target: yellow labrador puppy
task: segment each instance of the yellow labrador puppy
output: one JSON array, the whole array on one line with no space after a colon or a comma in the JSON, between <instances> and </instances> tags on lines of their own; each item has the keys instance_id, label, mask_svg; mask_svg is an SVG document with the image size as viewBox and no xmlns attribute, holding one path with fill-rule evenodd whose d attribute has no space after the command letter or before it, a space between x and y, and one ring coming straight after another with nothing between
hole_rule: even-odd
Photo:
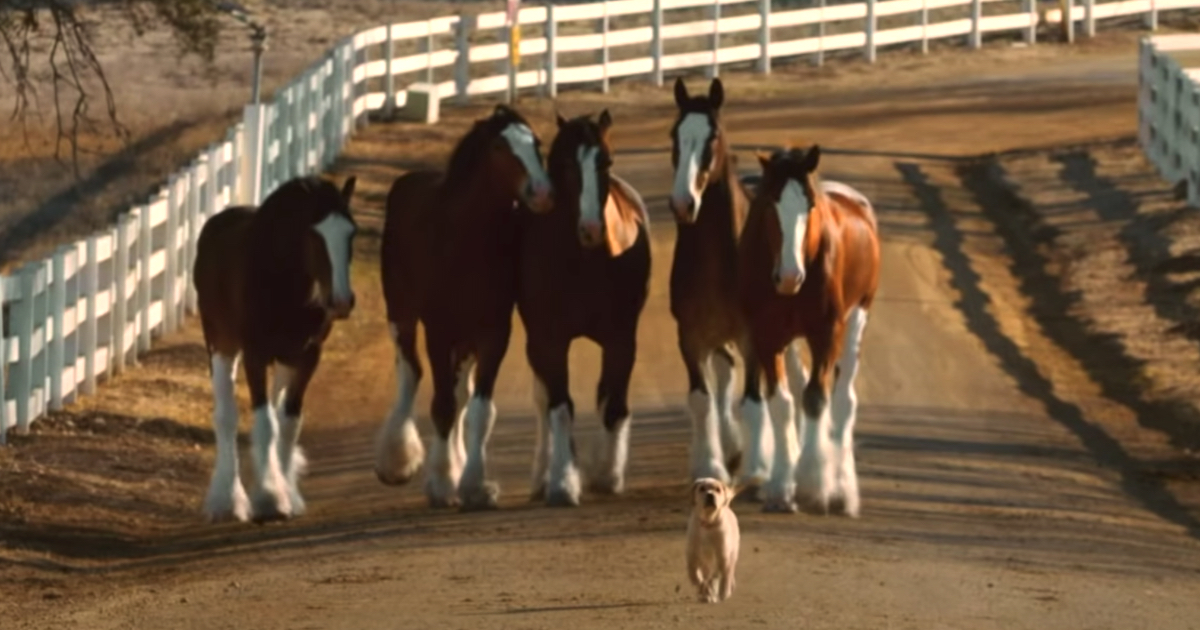
<instances>
[{"instance_id":1,"label":"yellow labrador puppy","mask_svg":"<svg viewBox=\"0 0 1200 630\"><path fill-rule=\"evenodd\" d=\"M700 478L693 483L691 493L693 508L689 521L686 553L688 576L693 585L698 588L700 602L713 603L727 599L732 594L735 584L735 569L739 554L740 532L737 518L730 505L736 491L716 478Z\"/></svg>"}]
</instances>

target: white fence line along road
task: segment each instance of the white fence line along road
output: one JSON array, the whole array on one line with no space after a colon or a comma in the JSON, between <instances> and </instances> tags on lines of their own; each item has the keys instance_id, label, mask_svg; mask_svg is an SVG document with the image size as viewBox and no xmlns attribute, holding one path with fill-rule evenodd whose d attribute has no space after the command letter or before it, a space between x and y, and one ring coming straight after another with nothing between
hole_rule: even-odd
<instances>
[{"instance_id":1,"label":"white fence line along road","mask_svg":"<svg viewBox=\"0 0 1200 630\"><path fill-rule=\"evenodd\" d=\"M1187 203L1193 207L1200 206L1200 34L1174 34L1142 37L1139 48L1139 91L1138 114L1139 142L1145 155L1164 179L1174 184L1185 184Z\"/></svg>"},{"instance_id":2,"label":"white fence line along road","mask_svg":"<svg viewBox=\"0 0 1200 630\"><path fill-rule=\"evenodd\" d=\"M406 102L407 86L422 82L435 98L465 102L472 96L535 89L553 97L563 85L596 84L606 92L610 79L641 75L661 86L667 72L703 68L714 77L724 65L753 63L759 72L770 72L772 60L859 48L870 61L880 46L909 43L964 36L969 47L980 48L984 32L1016 31L1033 44L1040 18L1035 0L1006 3L1021 7L1013 13L983 12L984 0L878 0L775 11L768 0L615 0L606 2L521 8L515 29L506 26L504 11L379 26L344 38L304 73L276 92L273 102L245 107L244 119L179 172L151 199L122 215L115 226L58 249L51 257L25 265L0 283L0 445L11 427L24 434L35 419L95 390L98 380L119 373L150 348L153 339L177 329L197 308L190 277L196 239L205 220L231 203L256 204L282 181L328 168L356 128L366 125L369 112L391 113ZM1096 19L1142 13L1153 26L1160 10L1200 6L1200 0L1123 0L1101 3L1089 0L1066 9L1092 33ZM702 42L696 51L666 53L664 43L688 39ZM564 54L593 52L595 61L585 65L560 66ZM676 23L666 18L681 10L707 10L707 18ZM933 11L967 6L967 17L936 21ZM776 30L806 26L817 35L785 40ZM647 24L614 30L612 19L626 16L649 19ZM880 29L880 17L909 15L910 25ZM826 33L829 24L861 22L857 31ZM521 26L542 27L539 38L519 38ZM535 69L513 64L514 43L521 59L535 58ZM748 42L724 46L722 36L741 33ZM471 43L491 34L498 43ZM587 31L565 35L582 21ZM411 54L396 54L399 46L416 50Z\"/></svg>"}]
</instances>

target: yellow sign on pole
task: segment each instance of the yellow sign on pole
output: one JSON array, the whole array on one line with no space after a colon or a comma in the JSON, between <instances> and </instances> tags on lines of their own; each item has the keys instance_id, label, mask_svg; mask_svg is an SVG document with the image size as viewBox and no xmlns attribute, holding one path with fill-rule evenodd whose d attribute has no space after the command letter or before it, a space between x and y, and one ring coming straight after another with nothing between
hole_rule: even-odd
<instances>
[{"instance_id":1,"label":"yellow sign on pole","mask_svg":"<svg viewBox=\"0 0 1200 630\"><path fill-rule=\"evenodd\" d=\"M510 51L513 66L519 66L520 62L520 50L521 32L519 24L513 24L509 26L510 32Z\"/></svg>"}]
</instances>

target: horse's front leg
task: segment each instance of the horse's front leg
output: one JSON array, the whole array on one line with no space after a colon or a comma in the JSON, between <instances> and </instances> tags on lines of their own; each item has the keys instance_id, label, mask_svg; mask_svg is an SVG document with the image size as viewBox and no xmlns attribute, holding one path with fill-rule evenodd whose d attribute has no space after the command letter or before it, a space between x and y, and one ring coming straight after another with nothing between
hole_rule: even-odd
<instances>
[{"instance_id":1,"label":"horse's front leg","mask_svg":"<svg viewBox=\"0 0 1200 630\"><path fill-rule=\"evenodd\" d=\"M849 314L844 335L844 343L838 363L832 402L832 427L831 438L836 455L835 461L836 475L829 508L835 513L840 511L851 517L858 517L860 502L853 445L854 428L856 423L857 401L855 382L859 367L862 340L867 322L867 311L861 307L855 307Z\"/></svg>"},{"instance_id":2,"label":"horse's front leg","mask_svg":"<svg viewBox=\"0 0 1200 630\"><path fill-rule=\"evenodd\" d=\"M736 370L733 356L729 347L717 349L712 355L711 364L714 381L715 403L718 416L721 448L727 472L732 476L740 467L743 450L743 438L740 425L734 411Z\"/></svg>"},{"instance_id":3,"label":"horse's front leg","mask_svg":"<svg viewBox=\"0 0 1200 630\"><path fill-rule=\"evenodd\" d=\"M760 357L760 364L764 372L764 383L770 411L772 428L776 439L770 479L765 488L764 512L792 513L796 511L794 474L797 455L795 428L795 403L789 384L785 362L786 347L769 347Z\"/></svg>"},{"instance_id":4,"label":"horse's front leg","mask_svg":"<svg viewBox=\"0 0 1200 630\"><path fill-rule=\"evenodd\" d=\"M763 398L763 383L764 369L748 334L739 344L745 367L744 390L741 408L741 416L746 428L745 460L737 483L743 488L738 496L739 500L759 501L761 489L771 477L772 460L776 445L776 436L770 421L770 415Z\"/></svg>"},{"instance_id":5,"label":"horse's front leg","mask_svg":"<svg viewBox=\"0 0 1200 630\"><path fill-rule=\"evenodd\" d=\"M688 407L692 422L692 442L690 450L690 472L692 479L714 478L729 484L730 476L725 466L721 445L715 399L711 391L713 380L710 369L712 349L689 333L684 326L679 326L679 346L689 382Z\"/></svg>"},{"instance_id":6,"label":"horse's front leg","mask_svg":"<svg viewBox=\"0 0 1200 630\"><path fill-rule=\"evenodd\" d=\"M844 324L839 319L807 337L812 356L812 374L803 395L801 431L803 435L797 480L797 496L806 511L822 514L827 513L835 479L833 448L830 438L831 428L830 397L834 367L841 349Z\"/></svg>"},{"instance_id":7,"label":"horse's front leg","mask_svg":"<svg viewBox=\"0 0 1200 630\"><path fill-rule=\"evenodd\" d=\"M305 351L295 366L289 367L277 362L275 366L276 413L280 427L279 448L280 466L286 480L293 515L304 514L305 503L298 487L299 478L307 471L307 460L298 442L303 422L302 409L304 395L320 361L321 345L314 345Z\"/></svg>"},{"instance_id":8,"label":"horse's front leg","mask_svg":"<svg viewBox=\"0 0 1200 630\"><path fill-rule=\"evenodd\" d=\"M593 473L590 485L593 491L609 494L620 494L624 490L630 438L631 420L628 402L628 392L631 376L636 358L636 328L608 341L603 348L601 381L604 385L603 399L598 401L598 410L602 415L606 438L602 454Z\"/></svg>"},{"instance_id":9,"label":"horse's front leg","mask_svg":"<svg viewBox=\"0 0 1200 630\"><path fill-rule=\"evenodd\" d=\"M246 379L249 387L254 420L251 438L256 477L251 500L253 520L257 523L288 518L292 512L292 506L288 491L288 486L279 457L279 445L280 429L276 411L268 397L267 386L267 372L268 360L259 353L247 349L244 353Z\"/></svg>"},{"instance_id":10,"label":"horse's front leg","mask_svg":"<svg viewBox=\"0 0 1200 630\"><path fill-rule=\"evenodd\" d=\"M474 383L470 382L470 369L460 373L459 382L467 381L468 388L461 391L460 395L468 400L466 405L464 427L462 431L466 442L465 462L459 488L463 510L495 509L498 505L499 485L488 477L487 466L487 446L498 414L493 399L494 386L508 345L511 328L510 320L505 320L505 324L487 340L479 346L478 359L474 371Z\"/></svg>"},{"instance_id":11,"label":"horse's front leg","mask_svg":"<svg viewBox=\"0 0 1200 630\"><path fill-rule=\"evenodd\" d=\"M431 415L435 430L435 435L431 443L426 473L425 491L430 507L437 508L459 505L459 483L462 472L461 462L453 453L452 440L457 417L457 407L455 399L456 369L452 359L452 349L443 331L426 326L427 352L433 383L433 398L431 404Z\"/></svg>"},{"instance_id":12,"label":"horse's front leg","mask_svg":"<svg viewBox=\"0 0 1200 630\"><path fill-rule=\"evenodd\" d=\"M537 382L535 386L544 392L548 428L546 477L544 489L545 504L552 507L570 507L579 505L581 490L580 476L575 460L575 446L573 437L574 405L569 393L569 374L568 365L569 341L559 339L551 340L540 338L527 346L527 357Z\"/></svg>"},{"instance_id":13,"label":"horse's front leg","mask_svg":"<svg viewBox=\"0 0 1200 630\"><path fill-rule=\"evenodd\" d=\"M204 505L204 511L209 522L221 522L230 520L245 521L250 517L250 503L239 475L237 434L238 435L238 411L235 393L238 355L229 355L213 352L211 356L211 374L214 402L213 420L216 443L216 458L214 470Z\"/></svg>"}]
</instances>

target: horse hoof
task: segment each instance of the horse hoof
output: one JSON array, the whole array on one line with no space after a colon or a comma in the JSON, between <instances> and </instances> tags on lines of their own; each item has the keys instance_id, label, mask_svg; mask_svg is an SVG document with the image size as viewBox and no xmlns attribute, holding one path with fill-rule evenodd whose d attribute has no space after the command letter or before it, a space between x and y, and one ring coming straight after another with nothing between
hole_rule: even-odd
<instances>
[{"instance_id":1,"label":"horse hoof","mask_svg":"<svg viewBox=\"0 0 1200 630\"><path fill-rule=\"evenodd\" d=\"M601 475L591 480L589 484L589 491L597 494L606 495L621 495L624 491L624 484L623 480L611 475Z\"/></svg>"},{"instance_id":2,"label":"horse hoof","mask_svg":"<svg viewBox=\"0 0 1200 630\"><path fill-rule=\"evenodd\" d=\"M232 509L208 513L204 516L207 524L218 524L234 522L247 522L249 518L248 514L236 512Z\"/></svg>"},{"instance_id":3,"label":"horse hoof","mask_svg":"<svg viewBox=\"0 0 1200 630\"><path fill-rule=\"evenodd\" d=\"M797 504L791 500L779 499L772 499L765 501L761 510L765 513L788 514L793 514L797 512Z\"/></svg>"},{"instance_id":4,"label":"horse hoof","mask_svg":"<svg viewBox=\"0 0 1200 630\"><path fill-rule=\"evenodd\" d=\"M727 458L725 466L727 471L731 476L736 474L739 471L742 460L742 453L738 453Z\"/></svg>"},{"instance_id":5,"label":"horse hoof","mask_svg":"<svg viewBox=\"0 0 1200 630\"><path fill-rule=\"evenodd\" d=\"M419 469L414 470L410 473L407 472L398 474L382 470L377 468L375 471L377 478L382 484L390 486L400 486L409 483L416 475Z\"/></svg>"},{"instance_id":6,"label":"horse hoof","mask_svg":"<svg viewBox=\"0 0 1200 630\"><path fill-rule=\"evenodd\" d=\"M810 497L801 499L798 501L801 511L807 514L817 516L825 516L829 515L832 506L831 501L827 498L823 499Z\"/></svg>"},{"instance_id":7,"label":"horse hoof","mask_svg":"<svg viewBox=\"0 0 1200 630\"><path fill-rule=\"evenodd\" d=\"M261 511L256 510L252 518L252 522L256 525L262 526L268 523L286 521L290 519L291 514L275 509Z\"/></svg>"},{"instance_id":8,"label":"horse hoof","mask_svg":"<svg viewBox=\"0 0 1200 630\"><path fill-rule=\"evenodd\" d=\"M734 498L734 502L741 503L761 503L762 501L760 494L760 485L748 485L743 487L739 493Z\"/></svg>"},{"instance_id":9,"label":"horse hoof","mask_svg":"<svg viewBox=\"0 0 1200 630\"><path fill-rule=\"evenodd\" d=\"M499 490L498 485L492 482L485 482L481 487L470 490L466 490L460 489L460 494L463 494L460 510L464 512L490 510L497 509L498 503Z\"/></svg>"},{"instance_id":10,"label":"horse hoof","mask_svg":"<svg viewBox=\"0 0 1200 630\"><path fill-rule=\"evenodd\" d=\"M547 492L545 500L547 507L578 507L580 502L578 497L562 488L557 490L551 490Z\"/></svg>"}]
</instances>

